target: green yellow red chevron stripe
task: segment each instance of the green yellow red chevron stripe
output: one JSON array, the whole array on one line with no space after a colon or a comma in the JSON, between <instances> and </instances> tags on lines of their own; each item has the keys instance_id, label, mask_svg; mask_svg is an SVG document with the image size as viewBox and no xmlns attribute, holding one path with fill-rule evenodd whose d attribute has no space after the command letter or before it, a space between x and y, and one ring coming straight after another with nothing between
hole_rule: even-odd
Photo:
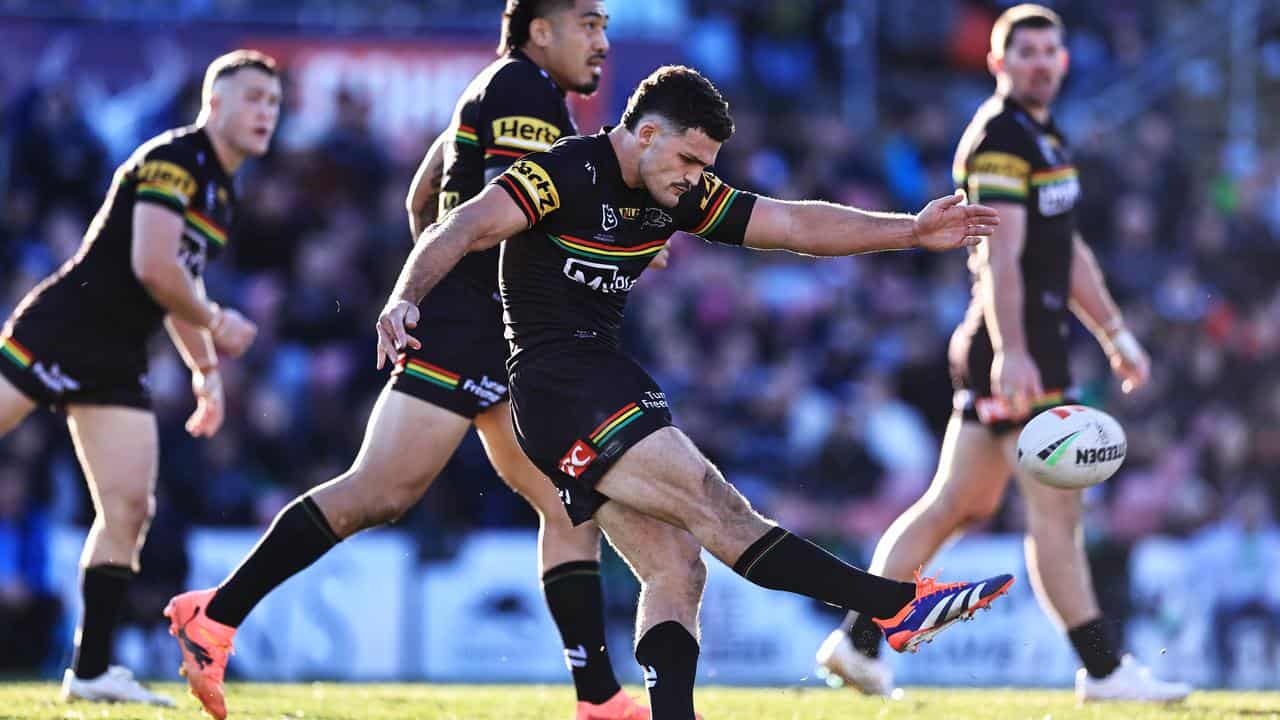
<instances>
[{"instance_id":1,"label":"green yellow red chevron stripe","mask_svg":"<svg viewBox=\"0 0 1280 720\"><path fill-rule=\"evenodd\" d=\"M1077 177L1077 169L1073 166L1051 168L1031 174L1030 181L1033 186L1038 186L1061 181Z\"/></svg>"},{"instance_id":2,"label":"green yellow red chevron stripe","mask_svg":"<svg viewBox=\"0 0 1280 720\"><path fill-rule=\"evenodd\" d=\"M708 213L702 223L689 232L701 236L705 236L715 231L726 216L730 208L740 192L726 185L722 185L722 189L716 198L709 204L712 208Z\"/></svg>"},{"instance_id":3,"label":"green yellow red chevron stripe","mask_svg":"<svg viewBox=\"0 0 1280 720\"><path fill-rule=\"evenodd\" d=\"M450 390L456 389L460 381L460 376L431 364L415 359L409 359L402 366L403 372L414 377L437 385Z\"/></svg>"},{"instance_id":4,"label":"green yellow red chevron stripe","mask_svg":"<svg viewBox=\"0 0 1280 720\"><path fill-rule=\"evenodd\" d=\"M590 434L590 441L598 447L609 440L616 433L639 418L644 412L633 402L623 407L608 418Z\"/></svg>"},{"instance_id":5,"label":"green yellow red chevron stripe","mask_svg":"<svg viewBox=\"0 0 1280 720\"><path fill-rule=\"evenodd\" d=\"M460 143L477 146L479 145L479 140L475 128L465 125L459 124L455 132L455 141Z\"/></svg>"},{"instance_id":6,"label":"green yellow red chevron stripe","mask_svg":"<svg viewBox=\"0 0 1280 720\"><path fill-rule=\"evenodd\" d=\"M180 211L187 205L188 199L165 184L145 182L138 184L136 192L138 197L159 201L162 204L170 206Z\"/></svg>"},{"instance_id":7,"label":"green yellow red chevron stripe","mask_svg":"<svg viewBox=\"0 0 1280 720\"><path fill-rule=\"evenodd\" d=\"M225 246L227 239L227 234L220 226L206 216L194 210L187 210L184 214L185 222L208 239L220 246Z\"/></svg>"},{"instance_id":8,"label":"green yellow red chevron stripe","mask_svg":"<svg viewBox=\"0 0 1280 720\"><path fill-rule=\"evenodd\" d=\"M34 359L32 354L15 340L6 336L5 338L0 338L0 355L3 355L24 370L30 367Z\"/></svg>"},{"instance_id":9,"label":"green yellow red chevron stripe","mask_svg":"<svg viewBox=\"0 0 1280 720\"><path fill-rule=\"evenodd\" d=\"M642 245L629 248L620 248L581 239L565 235L548 235L547 237L555 244L566 251L579 256L596 259L632 259L652 257L658 254L666 243L666 239L653 241Z\"/></svg>"}]
</instances>

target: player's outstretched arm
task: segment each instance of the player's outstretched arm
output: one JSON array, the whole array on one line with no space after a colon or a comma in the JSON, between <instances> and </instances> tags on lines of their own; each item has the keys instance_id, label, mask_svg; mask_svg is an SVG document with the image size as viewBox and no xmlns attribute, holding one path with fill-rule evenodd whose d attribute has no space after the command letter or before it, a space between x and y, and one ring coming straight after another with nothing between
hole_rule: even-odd
<instances>
[{"instance_id":1,"label":"player's outstretched arm","mask_svg":"<svg viewBox=\"0 0 1280 720\"><path fill-rule=\"evenodd\" d=\"M410 229L415 241L420 238L427 226L436 221L439 207L439 196L442 186L444 170L444 152L447 131L440 134L432 144L416 172L411 184L406 200L406 209L408 213Z\"/></svg>"},{"instance_id":2,"label":"player's outstretched arm","mask_svg":"<svg viewBox=\"0 0 1280 720\"><path fill-rule=\"evenodd\" d=\"M817 256L840 256L917 247L940 251L975 245L992 234L1000 219L995 210L983 205L964 205L964 196L959 191L953 195L933 200L917 215L871 212L831 203L811 201L795 202L762 197L756 201L746 230L745 245L757 249L780 249Z\"/></svg>"},{"instance_id":3,"label":"player's outstretched arm","mask_svg":"<svg viewBox=\"0 0 1280 720\"><path fill-rule=\"evenodd\" d=\"M1070 295L1070 308L1094 335L1108 357L1113 370L1122 382L1122 391L1129 393L1146 383L1150 372L1150 359L1138 341L1126 327L1123 316L1107 289L1100 267L1092 250L1078 234L1073 238Z\"/></svg>"},{"instance_id":4,"label":"player's outstretched arm","mask_svg":"<svg viewBox=\"0 0 1280 720\"><path fill-rule=\"evenodd\" d=\"M422 345L406 331L416 327L419 315L417 305L445 274L455 266L466 253L490 248L526 229L530 221L507 192L494 185L489 185L478 195L449 213L443 221L428 227L416 244L404 266L393 291L377 322L378 346L377 366L380 370L388 360L394 365L399 353L407 347L419 349Z\"/></svg>"}]
</instances>

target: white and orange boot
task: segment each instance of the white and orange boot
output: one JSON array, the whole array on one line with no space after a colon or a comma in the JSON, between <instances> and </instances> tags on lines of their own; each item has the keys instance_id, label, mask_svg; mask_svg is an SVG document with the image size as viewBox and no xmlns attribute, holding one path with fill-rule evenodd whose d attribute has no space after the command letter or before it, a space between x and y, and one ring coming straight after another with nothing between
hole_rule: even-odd
<instances>
[{"instance_id":1,"label":"white and orange boot","mask_svg":"<svg viewBox=\"0 0 1280 720\"><path fill-rule=\"evenodd\" d=\"M227 714L223 690L223 681L229 655L233 652L233 639L236 629L212 620L204 613L215 592L214 588L189 592L173 597L168 603L163 613L170 621L170 633L178 640L182 655L180 674L186 677L191 695L199 701L206 712L216 720L224 720Z\"/></svg>"}]
</instances>

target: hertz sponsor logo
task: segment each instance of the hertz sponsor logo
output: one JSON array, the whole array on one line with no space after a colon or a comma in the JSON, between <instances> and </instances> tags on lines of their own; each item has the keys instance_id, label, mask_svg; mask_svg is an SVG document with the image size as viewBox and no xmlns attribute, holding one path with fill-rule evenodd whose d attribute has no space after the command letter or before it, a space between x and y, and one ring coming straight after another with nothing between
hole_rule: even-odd
<instances>
[{"instance_id":1,"label":"hertz sponsor logo","mask_svg":"<svg viewBox=\"0 0 1280 720\"><path fill-rule=\"evenodd\" d=\"M443 217L449 211L460 205L460 193L456 191L450 191L448 192L442 192L439 197L438 216Z\"/></svg>"},{"instance_id":2,"label":"hertz sponsor logo","mask_svg":"<svg viewBox=\"0 0 1280 720\"><path fill-rule=\"evenodd\" d=\"M558 140L561 134L560 130L553 125L537 118L526 116L508 116L492 121L492 132L494 144L529 151L542 151L547 149Z\"/></svg>"},{"instance_id":3,"label":"hertz sponsor logo","mask_svg":"<svg viewBox=\"0 0 1280 720\"><path fill-rule=\"evenodd\" d=\"M1019 156L1008 153L991 151L977 154L970 163L970 171L975 174L988 173L1013 178L1025 178L1030 172L1030 163Z\"/></svg>"},{"instance_id":4,"label":"hertz sponsor logo","mask_svg":"<svg viewBox=\"0 0 1280 720\"><path fill-rule=\"evenodd\" d=\"M136 176L140 183L145 183L178 193L185 199L191 198L197 190L197 184L189 172L184 168L172 162L157 160L153 160L145 163L138 168Z\"/></svg>"},{"instance_id":5,"label":"hertz sponsor logo","mask_svg":"<svg viewBox=\"0 0 1280 720\"><path fill-rule=\"evenodd\" d=\"M1127 447L1125 443L1118 444L1099 448L1077 449L1076 454L1076 465L1091 465L1125 458Z\"/></svg>"},{"instance_id":6,"label":"hertz sponsor logo","mask_svg":"<svg viewBox=\"0 0 1280 720\"><path fill-rule=\"evenodd\" d=\"M537 212L540 219L550 213L560 207L560 200L558 192L548 173L540 165L527 159L523 159L513 164L508 172L525 190L529 196L536 199L538 203Z\"/></svg>"}]
</instances>

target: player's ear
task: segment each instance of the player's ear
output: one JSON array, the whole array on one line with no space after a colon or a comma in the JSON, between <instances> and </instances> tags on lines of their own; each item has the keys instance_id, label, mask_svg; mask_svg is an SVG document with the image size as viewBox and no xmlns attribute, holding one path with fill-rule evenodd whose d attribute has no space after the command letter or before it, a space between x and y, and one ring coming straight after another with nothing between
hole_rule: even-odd
<instances>
[{"instance_id":1,"label":"player's ear","mask_svg":"<svg viewBox=\"0 0 1280 720\"><path fill-rule=\"evenodd\" d=\"M660 132L660 128L657 123L651 120L644 120L638 125L636 133L637 137L641 145L646 147L649 146Z\"/></svg>"},{"instance_id":2,"label":"player's ear","mask_svg":"<svg viewBox=\"0 0 1280 720\"><path fill-rule=\"evenodd\" d=\"M987 64L989 72L995 77L1004 71L1004 60L1003 56L998 56L993 52L989 52L987 55Z\"/></svg>"},{"instance_id":3,"label":"player's ear","mask_svg":"<svg viewBox=\"0 0 1280 720\"><path fill-rule=\"evenodd\" d=\"M531 41L536 45L543 48L549 47L553 41L553 35L551 23L549 19L543 17L533 18L529 25L529 36Z\"/></svg>"},{"instance_id":4,"label":"player's ear","mask_svg":"<svg viewBox=\"0 0 1280 720\"><path fill-rule=\"evenodd\" d=\"M1061 54L1062 58L1061 62L1062 64L1061 69L1064 74L1069 70L1070 64L1070 55L1068 50L1064 47L1061 50Z\"/></svg>"}]
</instances>

